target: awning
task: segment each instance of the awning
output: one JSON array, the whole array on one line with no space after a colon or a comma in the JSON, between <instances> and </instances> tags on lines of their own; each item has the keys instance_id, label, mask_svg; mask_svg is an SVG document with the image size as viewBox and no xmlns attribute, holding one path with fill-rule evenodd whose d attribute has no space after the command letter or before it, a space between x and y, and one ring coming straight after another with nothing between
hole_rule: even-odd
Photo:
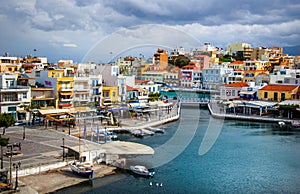
<instances>
[{"instance_id":1,"label":"awning","mask_svg":"<svg viewBox=\"0 0 300 194\"><path fill-rule=\"evenodd\" d=\"M33 101L37 101L50 100L54 100L54 98L35 98L31 100Z\"/></svg>"},{"instance_id":2,"label":"awning","mask_svg":"<svg viewBox=\"0 0 300 194\"><path fill-rule=\"evenodd\" d=\"M38 110L40 114L44 115L49 114L53 114L64 113L68 113L71 111L68 109L54 109L42 110L40 109Z\"/></svg>"},{"instance_id":3,"label":"awning","mask_svg":"<svg viewBox=\"0 0 300 194\"><path fill-rule=\"evenodd\" d=\"M249 95L253 95L256 91L240 91L240 94Z\"/></svg>"},{"instance_id":4,"label":"awning","mask_svg":"<svg viewBox=\"0 0 300 194\"><path fill-rule=\"evenodd\" d=\"M26 113L28 111L24 110L17 110L18 113Z\"/></svg>"},{"instance_id":5,"label":"awning","mask_svg":"<svg viewBox=\"0 0 300 194\"><path fill-rule=\"evenodd\" d=\"M85 91L87 92L73 92L76 94L89 94L89 91Z\"/></svg>"},{"instance_id":6,"label":"awning","mask_svg":"<svg viewBox=\"0 0 300 194\"><path fill-rule=\"evenodd\" d=\"M70 95L70 96L74 93L72 92L60 92L61 95Z\"/></svg>"},{"instance_id":7,"label":"awning","mask_svg":"<svg viewBox=\"0 0 300 194\"><path fill-rule=\"evenodd\" d=\"M283 101L277 104L282 105L294 105L295 106L300 105L300 100L287 100Z\"/></svg>"}]
</instances>

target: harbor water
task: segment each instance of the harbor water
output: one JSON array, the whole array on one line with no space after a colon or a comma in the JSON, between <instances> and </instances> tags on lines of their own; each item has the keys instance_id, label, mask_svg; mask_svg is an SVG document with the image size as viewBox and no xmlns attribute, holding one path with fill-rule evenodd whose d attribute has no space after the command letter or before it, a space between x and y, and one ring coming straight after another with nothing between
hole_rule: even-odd
<instances>
[{"instance_id":1,"label":"harbor water","mask_svg":"<svg viewBox=\"0 0 300 194\"><path fill-rule=\"evenodd\" d=\"M300 132L279 131L273 123L263 123L239 121L222 121L211 118L208 110L195 107L183 107L180 120L162 126L165 130L164 134L156 134L153 136L147 136L141 139L133 137L129 135L119 135L120 140L132 141L142 143L153 147L156 151L154 156L142 157L136 158L132 157L131 160L144 164L156 172L153 178L147 178L134 175L126 170L120 170L115 174L100 179L96 179L68 188L57 191L56 193L166 193L300 193Z\"/></svg>"}]
</instances>

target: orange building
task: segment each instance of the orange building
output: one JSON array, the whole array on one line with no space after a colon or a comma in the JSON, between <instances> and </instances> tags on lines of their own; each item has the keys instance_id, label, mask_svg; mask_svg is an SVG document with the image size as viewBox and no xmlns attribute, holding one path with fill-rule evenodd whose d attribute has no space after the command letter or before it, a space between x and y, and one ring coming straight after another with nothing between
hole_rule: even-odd
<instances>
[{"instance_id":1,"label":"orange building","mask_svg":"<svg viewBox=\"0 0 300 194\"><path fill-rule=\"evenodd\" d=\"M154 55L155 64L158 64L159 65L159 69L161 70L165 70L168 66L168 54L166 50L158 48L157 52Z\"/></svg>"}]
</instances>

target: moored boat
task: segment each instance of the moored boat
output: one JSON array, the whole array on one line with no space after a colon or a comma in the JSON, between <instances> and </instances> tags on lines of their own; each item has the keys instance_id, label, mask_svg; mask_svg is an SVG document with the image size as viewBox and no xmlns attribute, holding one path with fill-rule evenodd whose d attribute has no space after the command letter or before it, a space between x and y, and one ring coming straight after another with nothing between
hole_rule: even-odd
<instances>
[{"instance_id":1,"label":"moored boat","mask_svg":"<svg viewBox=\"0 0 300 194\"><path fill-rule=\"evenodd\" d=\"M69 162L70 169L71 167L72 172L78 175L85 177L92 178L93 176L94 171L91 166L84 163L74 161L70 163Z\"/></svg>"},{"instance_id":2,"label":"moored boat","mask_svg":"<svg viewBox=\"0 0 300 194\"><path fill-rule=\"evenodd\" d=\"M150 177L154 176L155 172L153 171L149 171L145 166L137 165L135 166L130 166L130 169L133 173L144 176L150 176Z\"/></svg>"}]
</instances>

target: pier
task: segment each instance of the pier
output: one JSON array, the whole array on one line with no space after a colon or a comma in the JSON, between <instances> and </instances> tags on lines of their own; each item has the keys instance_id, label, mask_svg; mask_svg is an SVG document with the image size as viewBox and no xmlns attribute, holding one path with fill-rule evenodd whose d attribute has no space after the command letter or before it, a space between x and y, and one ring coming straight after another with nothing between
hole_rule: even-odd
<instances>
[{"instance_id":1,"label":"pier","mask_svg":"<svg viewBox=\"0 0 300 194\"><path fill-rule=\"evenodd\" d=\"M271 122L275 123L282 122L290 123L294 121L295 121L295 119L281 118L276 118L268 116L258 115L253 115L226 113L224 107L220 107L222 106L218 104L218 101L210 101L210 103L208 103L208 108L212 116L212 117L220 119L240 120L251 121L267 122Z\"/></svg>"}]
</instances>

